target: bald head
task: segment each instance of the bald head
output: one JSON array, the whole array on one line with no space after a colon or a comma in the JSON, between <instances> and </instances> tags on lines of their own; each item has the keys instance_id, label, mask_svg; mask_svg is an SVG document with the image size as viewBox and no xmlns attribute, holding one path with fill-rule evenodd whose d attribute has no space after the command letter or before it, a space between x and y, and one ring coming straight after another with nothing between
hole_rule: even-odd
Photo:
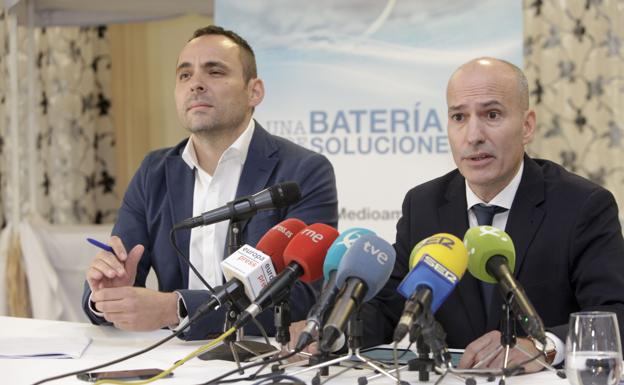
<instances>
[{"instance_id":1,"label":"bald head","mask_svg":"<svg viewBox=\"0 0 624 385\"><path fill-rule=\"evenodd\" d=\"M510 62L500 59L488 57L480 57L469 61L460 66L450 77L447 87L447 96L455 80L462 75L469 73L479 72L493 76L505 77L516 85L514 95L508 95L518 102L522 111L528 110L529 106L529 96L528 81L522 70Z\"/></svg>"}]
</instances>

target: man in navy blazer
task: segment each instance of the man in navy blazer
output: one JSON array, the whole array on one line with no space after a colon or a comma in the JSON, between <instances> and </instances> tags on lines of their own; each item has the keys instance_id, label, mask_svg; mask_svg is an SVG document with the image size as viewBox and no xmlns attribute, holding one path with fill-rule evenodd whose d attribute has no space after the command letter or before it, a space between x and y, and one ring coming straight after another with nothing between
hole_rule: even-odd
<instances>
[{"instance_id":1,"label":"man in navy blazer","mask_svg":"<svg viewBox=\"0 0 624 385\"><path fill-rule=\"evenodd\" d=\"M253 245L273 226L287 218L297 218L309 224L319 222L337 226L337 198L333 168L325 157L269 133L252 119L253 110L262 100L264 93L263 84L257 77L253 52L247 43L235 33L212 25L197 31L182 51L178 60L175 98L181 121L191 132L190 138L173 147L155 151L146 156L127 189L110 242L116 254L101 251L88 269L82 306L90 320L96 324L111 323L124 330L148 330L177 326L185 315L192 316L199 306L211 298L206 290L189 289L189 268L186 262L176 254L169 241L169 233L174 224L192 216L194 205L202 203L197 201L212 193L209 188L202 197L197 195L202 171L206 181L215 180L221 174L220 185L231 184L236 197L250 195L280 182L296 181L301 189L302 198L298 203L282 209L261 212L242 224L242 243ZM293 320L303 319L317 297L314 288L298 281L291 293L291 311ZM202 318L181 336L186 339L200 339L223 330L224 308ZM191 246L191 230L184 230L176 232L177 244L188 257ZM155 269L160 291L145 289L145 281L150 268ZM273 329L272 315L263 313L259 319L269 331ZM234 163L226 169L224 158L234 158ZM189 165L189 151L197 164L194 168ZM215 256L201 255L202 260L206 261ZM243 165L236 164L237 159L244 159ZM248 146L241 144L246 138Z\"/></svg>"},{"instance_id":2,"label":"man in navy blazer","mask_svg":"<svg viewBox=\"0 0 624 385\"><path fill-rule=\"evenodd\" d=\"M527 157L523 149L535 130L535 113L528 108L528 85L521 70L507 62L482 57L469 62L457 70L450 79L447 92L449 122L448 133L454 159L459 169L414 188L407 193L402 208L403 214L397 225L396 264L390 280L374 300L365 306L363 317L367 317L365 339L367 346L390 342L405 302L395 289L408 272L410 252L419 241L436 233L447 232L462 238L469 227L478 225L471 204L497 205L507 210L494 216L493 226L503 228L510 236L516 248L515 275L547 328L550 349L555 349L548 358L556 364L562 362L569 317L571 312L599 310L615 312L618 317L620 330L624 330L624 242L618 217L618 209L612 194L603 188L567 171L556 163ZM488 303L484 303L484 291L479 281L467 271L455 289L436 313L435 318L444 327L449 348L466 348L459 367L471 367L482 360L485 367L502 368L502 353L492 354L500 345L500 325L502 298L496 289ZM533 356L538 352L533 341L520 337L517 343ZM514 348L510 356L511 364L523 361L528 357ZM524 367L528 371L541 370L541 365L533 363Z\"/></svg>"}]
</instances>

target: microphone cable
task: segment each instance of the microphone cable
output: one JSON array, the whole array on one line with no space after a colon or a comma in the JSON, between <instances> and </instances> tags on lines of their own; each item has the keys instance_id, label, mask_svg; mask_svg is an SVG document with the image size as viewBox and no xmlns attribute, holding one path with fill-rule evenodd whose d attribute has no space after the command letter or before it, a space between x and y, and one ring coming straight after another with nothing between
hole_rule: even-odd
<instances>
[{"instance_id":1,"label":"microphone cable","mask_svg":"<svg viewBox=\"0 0 624 385\"><path fill-rule=\"evenodd\" d=\"M172 228L169 234L169 240L171 245L177 253L191 269L195 275L199 278L202 283L213 296L215 291L212 287L204 278L198 271L187 256L181 251L178 245L175 237L175 233L176 229Z\"/></svg>"},{"instance_id":2,"label":"microphone cable","mask_svg":"<svg viewBox=\"0 0 624 385\"><path fill-rule=\"evenodd\" d=\"M247 369L250 369L254 367L261 366L265 367L271 364L284 360L286 360L292 357L301 352L301 351L295 350L290 352L284 356L277 356L268 360L251 363L232 370L210 380L199 385L209 385L222 383L221 382L222 379L229 377L237 373L243 372ZM239 381L244 380L248 381L257 378L256 376L247 376L249 377L235 379L235 381ZM232 382L231 380L227 380L227 382Z\"/></svg>"},{"instance_id":3,"label":"microphone cable","mask_svg":"<svg viewBox=\"0 0 624 385\"><path fill-rule=\"evenodd\" d=\"M104 379L95 382L95 385L106 384L124 385L128 384L137 385L144 385L153 382L166 376L185 363L189 360L205 352L224 340L227 337L236 331L236 328L232 327L220 335L220 336L206 344L201 346L183 358L177 361L170 367L157 375L147 379L140 381L133 382L110 379Z\"/></svg>"},{"instance_id":4,"label":"microphone cable","mask_svg":"<svg viewBox=\"0 0 624 385\"><path fill-rule=\"evenodd\" d=\"M172 334L139 351L104 363L84 369L47 378L37 381L31 385L38 385L55 380L67 377L97 370L138 356L150 351L176 337L183 333L187 328L199 318L205 314L204 311L196 314L185 324Z\"/></svg>"}]
</instances>

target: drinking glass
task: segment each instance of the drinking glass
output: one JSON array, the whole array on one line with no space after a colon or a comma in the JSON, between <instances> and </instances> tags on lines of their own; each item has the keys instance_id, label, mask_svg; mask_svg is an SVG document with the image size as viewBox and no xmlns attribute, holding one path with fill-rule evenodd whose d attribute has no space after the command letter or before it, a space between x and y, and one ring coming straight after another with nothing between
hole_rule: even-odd
<instances>
[{"instance_id":1,"label":"drinking glass","mask_svg":"<svg viewBox=\"0 0 624 385\"><path fill-rule=\"evenodd\" d=\"M566 354L565 365L567 378L572 385L611 385L618 384L622 369L622 354L620 337L616 314L609 312L578 312L570 315L569 330L566 342Z\"/></svg>"}]
</instances>

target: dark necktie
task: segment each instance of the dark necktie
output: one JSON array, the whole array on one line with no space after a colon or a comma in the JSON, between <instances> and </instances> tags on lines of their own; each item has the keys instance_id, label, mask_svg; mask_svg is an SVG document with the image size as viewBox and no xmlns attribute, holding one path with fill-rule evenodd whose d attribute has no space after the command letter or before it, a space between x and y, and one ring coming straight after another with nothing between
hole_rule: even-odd
<instances>
[{"instance_id":1,"label":"dark necktie","mask_svg":"<svg viewBox=\"0 0 624 385\"><path fill-rule=\"evenodd\" d=\"M492 224L494 215L507 211L507 209L496 205L488 206L481 204L477 204L471 207L477 219L478 225L486 225L491 226ZM495 285L488 283L484 282L480 282L481 290L483 298L485 308L486 312L486 316L489 316L492 297Z\"/></svg>"},{"instance_id":2,"label":"dark necktie","mask_svg":"<svg viewBox=\"0 0 624 385\"><path fill-rule=\"evenodd\" d=\"M494 205L490 206L486 206L485 204L477 204L471 207L477 219L478 225L486 225L491 226L492 224L494 215L507 211L507 209L499 206Z\"/></svg>"}]
</instances>

